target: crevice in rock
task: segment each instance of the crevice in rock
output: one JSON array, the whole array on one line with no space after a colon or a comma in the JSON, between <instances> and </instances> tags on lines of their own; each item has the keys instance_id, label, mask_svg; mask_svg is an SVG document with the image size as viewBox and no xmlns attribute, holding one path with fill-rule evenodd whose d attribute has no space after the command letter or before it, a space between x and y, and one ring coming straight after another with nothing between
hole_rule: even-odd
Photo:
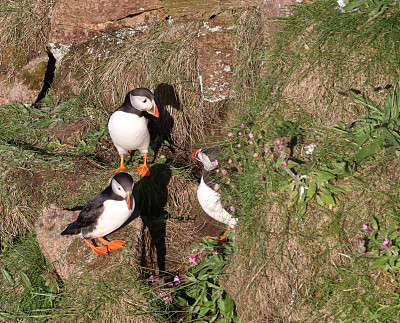
<instances>
[{"instance_id":1,"label":"crevice in rock","mask_svg":"<svg viewBox=\"0 0 400 323\"><path fill-rule=\"evenodd\" d=\"M55 72L56 64L56 59L53 54L49 51L47 52L49 57L46 72L44 78L43 85L42 89L38 95L37 99L35 100L35 104L41 101L46 95L53 81Z\"/></svg>"},{"instance_id":2,"label":"crevice in rock","mask_svg":"<svg viewBox=\"0 0 400 323\"><path fill-rule=\"evenodd\" d=\"M149 12L156 11L162 8L161 6L161 8L157 8L146 10L141 11L136 13L133 13L123 17L122 17L111 21L119 21L123 20L127 18L132 18L140 15L146 12Z\"/></svg>"}]
</instances>

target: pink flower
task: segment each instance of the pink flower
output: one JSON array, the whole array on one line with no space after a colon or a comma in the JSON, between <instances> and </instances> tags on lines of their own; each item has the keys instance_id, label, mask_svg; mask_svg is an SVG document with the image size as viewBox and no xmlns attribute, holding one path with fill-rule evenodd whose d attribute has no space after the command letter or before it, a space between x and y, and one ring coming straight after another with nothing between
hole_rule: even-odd
<instances>
[{"instance_id":1,"label":"pink flower","mask_svg":"<svg viewBox=\"0 0 400 323\"><path fill-rule=\"evenodd\" d=\"M235 210L235 207L231 206L230 209L231 212L235 212L236 208Z\"/></svg>"},{"instance_id":2,"label":"pink flower","mask_svg":"<svg viewBox=\"0 0 400 323\"><path fill-rule=\"evenodd\" d=\"M240 128L244 129L245 128L245 124L243 122L240 126Z\"/></svg>"},{"instance_id":3,"label":"pink flower","mask_svg":"<svg viewBox=\"0 0 400 323\"><path fill-rule=\"evenodd\" d=\"M251 139L248 143L250 145L252 145L254 143Z\"/></svg>"},{"instance_id":4,"label":"pink flower","mask_svg":"<svg viewBox=\"0 0 400 323\"><path fill-rule=\"evenodd\" d=\"M363 224L362 226L364 230L368 231L369 232L373 232L374 230L374 229L370 227L366 224Z\"/></svg>"},{"instance_id":5,"label":"pink flower","mask_svg":"<svg viewBox=\"0 0 400 323\"><path fill-rule=\"evenodd\" d=\"M384 240L382 244L386 246L390 245L389 244L389 240Z\"/></svg>"},{"instance_id":6,"label":"pink flower","mask_svg":"<svg viewBox=\"0 0 400 323\"><path fill-rule=\"evenodd\" d=\"M238 132L239 137L240 136L243 136L243 133L242 132Z\"/></svg>"},{"instance_id":7,"label":"pink flower","mask_svg":"<svg viewBox=\"0 0 400 323\"><path fill-rule=\"evenodd\" d=\"M255 136L251 133L248 134L248 135L250 139L253 139L254 137Z\"/></svg>"},{"instance_id":8,"label":"pink flower","mask_svg":"<svg viewBox=\"0 0 400 323\"><path fill-rule=\"evenodd\" d=\"M229 138L233 136L233 134L234 133L230 132L227 134Z\"/></svg>"},{"instance_id":9,"label":"pink flower","mask_svg":"<svg viewBox=\"0 0 400 323\"><path fill-rule=\"evenodd\" d=\"M238 148L240 149L241 148L241 144L238 144L237 147Z\"/></svg>"},{"instance_id":10,"label":"pink flower","mask_svg":"<svg viewBox=\"0 0 400 323\"><path fill-rule=\"evenodd\" d=\"M218 160L215 160L211 163L215 166L218 166L219 164Z\"/></svg>"},{"instance_id":11,"label":"pink flower","mask_svg":"<svg viewBox=\"0 0 400 323\"><path fill-rule=\"evenodd\" d=\"M220 186L217 182L214 186L214 191L215 191L219 190Z\"/></svg>"},{"instance_id":12,"label":"pink flower","mask_svg":"<svg viewBox=\"0 0 400 323\"><path fill-rule=\"evenodd\" d=\"M232 164L233 162L233 160L229 158L228 160L228 164Z\"/></svg>"},{"instance_id":13,"label":"pink flower","mask_svg":"<svg viewBox=\"0 0 400 323\"><path fill-rule=\"evenodd\" d=\"M177 285L177 286L181 284L181 283L180 279L178 275L177 274L174 278L175 285Z\"/></svg>"},{"instance_id":14,"label":"pink flower","mask_svg":"<svg viewBox=\"0 0 400 323\"><path fill-rule=\"evenodd\" d=\"M253 156L254 158L258 158L259 156L259 154L258 153L254 153Z\"/></svg>"},{"instance_id":15,"label":"pink flower","mask_svg":"<svg viewBox=\"0 0 400 323\"><path fill-rule=\"evenodd\" d=\"M169 287L173 287L174 286L173 283L169 283L168 286Z\"/></svg>"},{"instance_id":16,"label":"pink flower","mask_svg":"<svg viewBox=\"0 0 400 323\"><path fill-rule=\"evenodd\" d=\"M155 279L154 275L151 275L149 278L149 280L154 281L154 277Z\"/></svg>"},{"instance_id":17,"label":"pink flower","mask_svg":"<svg viewBox=\"0 0 400 323\"><path fill-rule=\"evenodd\" d=\"M269 150L268 146L267 148L266 146L264 149L264 152L268 152Z\"/></svg>"},{"instance_id":18,"label":"pink flower","mask_svg":"<svg viewBox=\"0 0 400 323\"><path fill-rule=\"evenodd\" d=\"M218 292L217 292L213 294L214 297L218 296Z\"/></svg>"},{"instance_id":19,"label":"pink flower","mask_svg":"<svg viewBox=\"0 0 400 323\"><path fill-rule=\"evenodd\" d=\"M282 167L287 167L288 164L287 161L283 161L282 165L284 166Z\"/></svg>"},{"instance_id":20,"label":"pink flower","mask_svg":"<svg viewBox=\"0 0 400 323\"><path fill-rule=\"evenodd\" d=\"M167 296L162 299L165 301L165 304L172 303L172 297Z\"/></svg>"},{"instance_id":21,"label":"pink flower","mask_svg":"<svg viewBox=\"0 0 400 323\"><path fill-rule=\"evenodd\" d=\"M264 177L261 176L259 179L260 182L264 181Z\"/></svg>"},{"instance_id":22,"label":"pink flower","mask_svg":"<svg viewBox=\"0 0 400 323\"><path fill-rule=\"evenodd\" d=\"M198 264L196 260L196 257L194 257L190 256L189 259L189 263L192 263L196 265L197 267Z\"/></svg>"},{"instance_id":23,"label":"pink flower","mask_svg":"<svg viewBox=\"0 0 400 323\"><path fill-rule=\"evenodd\" d=\"M226 169L221 169L221 171L222 175L226 175L228 173Z\"/></svg>"},{"instance_id":24,"label":"pink flower","mask_svg":"<svg viewBox=\"0 0 400 323\"><path fill-rule=\"evenodd\" d=\"M163 297L161 296L165 295L165 292L164 291L160 291L158 294L158 296Z\"/></svg>"},{"instance_id":25,"label":"pink flower","mask_svg":"<svg viewBox=\"0 0 400 323\"><path fill-rule=\"evenodd\" d=\"M277 146L274 146L275 150L279 150L279 146L275 145Z\"/></svg>"}]
</instances>

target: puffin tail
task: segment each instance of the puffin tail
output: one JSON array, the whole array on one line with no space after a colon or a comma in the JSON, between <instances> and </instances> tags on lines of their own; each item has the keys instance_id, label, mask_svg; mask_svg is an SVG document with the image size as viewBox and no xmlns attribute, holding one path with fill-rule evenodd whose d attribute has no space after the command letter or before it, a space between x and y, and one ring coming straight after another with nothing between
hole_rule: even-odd
<instances>
[{"instance_id":1,"label":"puffin tail","mask_svg":"<svg viewBox=\"0 0 400 323\"><path fill-rule=\"evenodd\" d=\"M65 230L61 232L61 235L76 235L80 233L81 232L81 228L75 220L74 222L70 223Z\"/></svg>"}]
</instances>

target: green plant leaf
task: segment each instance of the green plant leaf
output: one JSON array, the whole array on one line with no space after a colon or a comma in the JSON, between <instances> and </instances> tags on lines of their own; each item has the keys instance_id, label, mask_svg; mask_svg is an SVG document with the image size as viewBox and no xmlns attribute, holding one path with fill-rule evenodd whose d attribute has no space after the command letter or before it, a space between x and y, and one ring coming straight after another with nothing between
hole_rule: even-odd
<instances>
[{"instance_id":1,"label":"green plant leaf","mask_svg":"<svg viewBox=\"0 0 400 323\"><path fill-rule=\"evenodd\" d=\"M365 159L375 154L381 149L382 149L383 143L383 139L384 138L380 137L370 143L370 144L363 146L355 156L354 158L355 160L358 164Z\"/></svg>"},{"instance_id":2,"label":"green plant leaf","mask_svg":"<svg viewBox=\"0 0 400 323\"><path fill-rule=\"evenodd\" d=\"M11 275L6 269L2 267L1 269L3 276L4 279L6 283L10 286L12 286L14 283L14 281Z\"/></svg>"},{"instance_id":3,"label":"green plant leaf","mask_svg":"<svg viewBox=\"0 0 400 323\"><path fill-rule=\"evenodd\" d=\"M389 260L389 257L387 256L382 256L377 260L370 266L370 270L374 269L375 268L379 268L384 269L386 266Z\"/></svg>"},{"instance_id":4,"label":"green plant leaf","mask_svg":"<svg viewBox=\"0 0 400 323\"><path fill-rule=\"evenodd\" d=\"M322 171L318 171L314 173L317 177L324 181L327 181L336 177L336 175L332 174L333 173L327 171L321 170Z\"/></svg>"},{"instance_id":5,"label":"green plant leaf","mask_svg":"<svg viewBox=\"0 0 400 323\"><path fill-rule=\"evenodd\" d=\"M317 186L314 180L312 179L311 179L308 186L308 195L310 198L313 197L316 192L317 188Z\"/></svg>"},{"instance_id":6,"label":"green plant leaf","mask_svg":"<svg viewBox=\"0 0 400 323\"><path fill-rule=\"evenodd\" d=\"M32 287L31 282L27 275L23 272L21 272L20 275L21 280L25 286L26 288L30 289Z\"/></svg>"},{"instance_id":7,"label":"green plant leaf","mask_svg":"<svg viewBox=\"0 0 400 323\"><path fill-rule=\"evenodd\" d=\"M330 192L329 192L326 190L322 190L319 195L321 199L324 203L328 204L328 206L332 206L336 204L334 199Z\"/></svg>"},{"instance_id":8,"label":"green plant leaf","mask_svg":"<svg viewBox=\"0 0 400 323\"><path fill-rule=\"evenodd\" d=\"M379 228L378 224L375 218L373 217L371 217L371 225L374 230L378 230Z\"/></svg>"}]
</instances>

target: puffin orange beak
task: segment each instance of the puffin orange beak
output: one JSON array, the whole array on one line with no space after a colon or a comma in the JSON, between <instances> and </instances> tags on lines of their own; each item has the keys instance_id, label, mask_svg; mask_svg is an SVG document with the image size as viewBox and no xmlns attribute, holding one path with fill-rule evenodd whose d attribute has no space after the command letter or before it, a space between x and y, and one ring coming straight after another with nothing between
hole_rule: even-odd
<instances>
[{"instance_id":1,"label":"puffin orange beak","mask_svg":"<svg viewBox=\"0 0 400 323\"><path fill-rule=\"evenodd\" d=\"M195 158L198 159L197 157L197 153L202 149L198 149L194 151L190 154Z\"/></svg>"},{"instance_id":2,"label":"puffin orange beak","mask_svg":"<svg viewBox=\"0 0 400 323\"><path fill-rule=\"evenodd\" d=\"M128 192L126 197L125 198L125 199L127 203L128 209L131 210L131 193Z\"/></svg>"},{"instance_id":3,"label":"puffin orange beak","mask_svg":"<svg viewBox=\"0 0 400 323\"><path fill-rule=\"evenodd\" d=\"M159 116L159 111L157 106L155 102L154 103L154 112L152 114L156 117L158 118Z\"/></svg>"}]
</instances>

